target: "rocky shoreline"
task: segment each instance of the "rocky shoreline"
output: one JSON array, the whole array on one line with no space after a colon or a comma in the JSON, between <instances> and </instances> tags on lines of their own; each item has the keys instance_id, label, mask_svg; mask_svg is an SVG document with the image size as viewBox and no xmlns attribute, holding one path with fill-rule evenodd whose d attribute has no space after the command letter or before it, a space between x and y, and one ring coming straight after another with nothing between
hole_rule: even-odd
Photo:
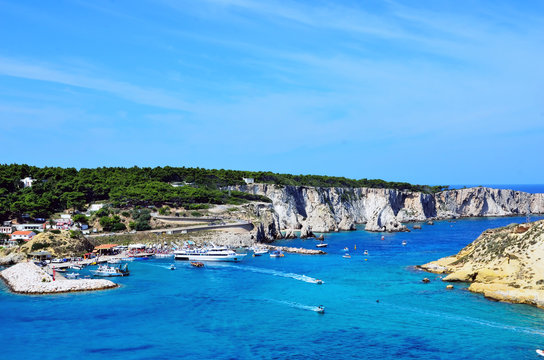
<instances>
[{"instance_id":1,"label":"rocky shoreline","mask_svg":"<svg viewBox=\"0 0 544 360\"><path fill-rule=\"evenodd\" d=\"M458 254L440 259L417 267L430 273L447 274L442 280L449 282L463 282L470 283L468 290L477 293L481 293L487 298L498 301L527 304L544 309L544 220L531 223L513 224L502 228L486 230L473 242L461 250Z\"/></svg>"},{"instance_id":2,"label":"rocky shoreline","mask_svg":"<svg viewBox=\"0 0 544 360\"><path fill-rule=\"evenodd\" d=\"M0 272L0 276L12 292L20 294L48 294L73 292L112 289L119 286L110 280L94 279L69 280L62 278L56 278L54 282L52 276L32 262L23 262L12 266Z\"/></svg>"}]
</instances>

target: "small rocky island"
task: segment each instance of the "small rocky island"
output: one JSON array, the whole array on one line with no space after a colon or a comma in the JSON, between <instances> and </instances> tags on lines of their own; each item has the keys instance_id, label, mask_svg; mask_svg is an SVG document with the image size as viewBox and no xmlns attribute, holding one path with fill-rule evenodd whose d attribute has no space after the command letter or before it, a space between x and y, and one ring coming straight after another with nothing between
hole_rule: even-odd
<instances>
[{"instance_id":1,"label":"small rocky island","mask_svg":"<svg viewBox=\"0 0 544 360\"><path fill-rule=\"evenodd\" d=\"M461 250L458 254L440 259L420 266L420 268L433 273L448 274L443 280L452 282L457 281L471 283L468 289L474 292L481 293L486 297L494 300L527 304L544 308L544 220L522 224L513 224L500 228L486 230L473 242Z\"/></svg>"},{"instance_id":2,"label":"small rocky island","mask_svg":"<svg viewBox=\"0 0 544 360\"><path fill-rule=\"evenodd\" d=\"M11 290L16 293L27 294L45 294L108 289L118 287L118 285L108 280L98 279L67 280L62 277L53 278L52 276L32 262L23 262L12 266L0 272L0 276L6 283Z\"/></svg>"}]
</instances>

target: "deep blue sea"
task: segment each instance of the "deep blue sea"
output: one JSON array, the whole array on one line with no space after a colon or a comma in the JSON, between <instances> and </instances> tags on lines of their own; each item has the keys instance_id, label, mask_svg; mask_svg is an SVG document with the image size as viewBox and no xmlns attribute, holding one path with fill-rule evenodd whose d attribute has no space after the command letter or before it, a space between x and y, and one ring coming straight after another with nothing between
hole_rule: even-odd
<instances>
[{"instance_id":1,"label":"deep blue sea","mask_svg":"<svg viewBox=\"0 0 544 360\"><path fill-rule=\"evenodd\" d=\"M440 221L409 233L383 234L360 231L326 234L328 256L309 256L288 254L283 258L249 257L239 264L208 264L202 269L192 268L185 262L177 261L177 271L168 270L171 259L158 259L130 263L131 276L117 280L123 287L109 291L40 296L26 296L9 293L3 284L0 289L1 359L323 359L536 359L535 349L544 347L544 311L528 306L494 302L465 290L466 284L457 284L451 292L436 275L413 270L412 266L453 254L476 238L483 230L526 220L511 218L465 219L454 222ZM311 240L279 241L286 245L314 248L317 241ZM322 304L327 308L324 316L315 312L315 306ZM342 258L344 246L350 248L351 259ZM323 286L311 283L309 278L323 279ZM427 276L433 281L426 285L420 281Z\"/></svg>"}]
</instances>

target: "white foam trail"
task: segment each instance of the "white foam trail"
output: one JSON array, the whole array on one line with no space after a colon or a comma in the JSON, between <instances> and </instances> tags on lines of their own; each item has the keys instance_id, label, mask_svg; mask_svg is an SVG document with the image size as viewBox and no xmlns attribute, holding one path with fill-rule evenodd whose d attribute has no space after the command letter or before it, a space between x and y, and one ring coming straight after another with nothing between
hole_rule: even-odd
<instances>
[{"instance_id":1,"label":"white foam trail","mask_svg":"<svg viewBox=\"0 0 544 360\"><path fill-rule=\"evenodd\" d=\"M221 266L226 266L248 271L276 276L295 279L301 281L309 283L317 283L318 279L304 275L293 273L288 273L275 270L271 269L248 266L223 265Z\"/></svg>"},{"instance_id":2,"label":"white foam trail","mask_svg":"<svg viewBox=\"0 0 544 360\"><path fill-rule=\"evenodd\" d=\"M317 306L311 306L298 303L294 302L285 301L270 299L264 299L267 301L276 303L286 305L293 308L296 308L304 310L317 312L320 311L319 307Z\"/></svg>"}]
</instances>

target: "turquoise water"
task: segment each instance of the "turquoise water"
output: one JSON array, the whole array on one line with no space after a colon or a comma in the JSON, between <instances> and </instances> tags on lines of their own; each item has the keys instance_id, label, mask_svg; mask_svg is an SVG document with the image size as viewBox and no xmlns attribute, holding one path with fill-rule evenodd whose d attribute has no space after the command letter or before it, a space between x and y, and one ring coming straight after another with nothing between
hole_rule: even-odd
<instances>
[{"instance_id":1,"label":"turquoise water","mask_svg":"<svg viewBox=\"0 0 544 360\"><path fill-rule=\"evenodd\" d=\"M179 260L175 272L168 269L171 259L159 259L130 263L131 276L116 280L123 286L115 290L47 296L22 296L8 293L3 285L0 294L2 333L0 344L2 359L71 359L82 356L86 359L172 359L176 358L219 359L317 359L327 357L342 359L367 359L384 358L409 359L536 359L535 349L544 346L544 311L528 306L493 302L463 289L464 284L456 284L453 291L444 290L446 285L434 275L413 270L411 266L452 254L474 239L485 229L522 221L526 218L461 219L455 222L441 221L410 233L385 234L385 240L380 239L382 234L360 231L331 234L327 236L329 254L322 256L287 255L279 259L266 257L249 258L238 264L209 264L203 269L192 268ZM316 240L280 241L292 246L315 247ZM327 308L324 316L315 312L315 307L322 304ZM350 247L351 259L342 258L344 246ZM311 278L323 279L324 285L311 284ZM427 275L432 283L424 284L420 280Z\"/></svg>"}]
</instances>

